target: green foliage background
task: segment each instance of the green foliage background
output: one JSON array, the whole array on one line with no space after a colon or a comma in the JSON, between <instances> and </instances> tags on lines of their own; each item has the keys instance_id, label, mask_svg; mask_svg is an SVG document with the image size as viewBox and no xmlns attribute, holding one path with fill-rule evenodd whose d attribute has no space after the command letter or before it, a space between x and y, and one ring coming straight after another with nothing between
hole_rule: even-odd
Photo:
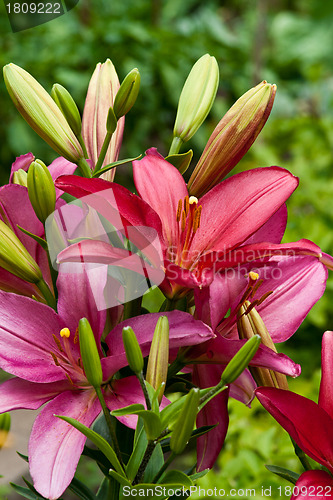
<instances>
[{"instance_id":1,"label":"green foliage background","mask_svg":"<svg viewBox=\"0 0 333 500\"><path fill-rule=\"evenodd\" d=\"M315 241L326 252L333 253L333 182L332 159L333 137L333 3L313 0L207 0L203 2L199 0L80 0L78 6L65 15L48 23L22 32L12 33L2 4L0 22L1 33L0 60L2 65L12 62L22 66L31 73L49 90L55 81L68 88L82 111L88 81L96 63L109 57L115 65L121 79L134 67L138 67L141 74L141 91L136 105L127 118L121 157L136 156L153 145L166 155L170 143L177 102L184 81L193 63L207 51L216 57L220 68L220 85L217 99L208 120L188 145L194 149L194 164L216 124L231 104L249 88L264 79L277 84L278 90L273 110L266 126L253 147L240 163L236 170L273 165L285 167L300 178L300 186L289 201L289 221L285 241L307 238ZM284 455L286 443L275 447L282 431L266 421L258 409L244 412L237 405L231 412L232 425L225 452L221 457L219 477L223 484L237 483L239 488L262 483L263 477L273 479L262 471L264 461L276 459L280 466L293 460L289 444L289 458ZM0 89L0 176L3 183L7 182L10 166L16 156L30 151L49 164L56 156L25 124L10 101L2 81ZM324 330L333 329L333 282L330 278L325 296L313 309L300 330L283 349L296 360L302 363L303 373L309 380L320 364L321 336ZM131 186L130 168L123 168L118 174L118 180ZM256 450L248 446L251 435L255 443L261 431L263 436ZM294 381L293 388L304 393L304 381ZM318 380L315 376L316 383L306 393L315 395ZM236 463L243 464L234 476Z\"/></svg>"}]
</instances>

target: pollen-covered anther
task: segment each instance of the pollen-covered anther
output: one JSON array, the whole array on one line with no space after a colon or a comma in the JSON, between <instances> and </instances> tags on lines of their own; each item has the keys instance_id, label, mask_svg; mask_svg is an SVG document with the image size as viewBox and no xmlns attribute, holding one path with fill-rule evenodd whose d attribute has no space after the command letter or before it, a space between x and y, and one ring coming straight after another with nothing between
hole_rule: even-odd
<instances>
[{"instance_id":1,"label":"pollen-covered anther","mask_svg":"<svg viewBox=\"0 0 333 500\"><path fill-rule=\"evenodd\" d=\"M56 366L60 366L60 364L57 357L56 356L51 350L50 353Z\"/></svg>"},{"instance_id":2,"label":"pollen-covered anther","mask_svg":"<svg viewBox=\"0 0 333 500\"><path fill-rule=\"evenodd\" d=\"M69 338L70 336L70 331L67 327L62 329L61 328L60 335L62 338L66 337L64 338Z\"/></svg>"},{"instance_id":3,"label":"pollen-covered anther","mask_svg":"<svg viewBox=\"0 0 333 500\"><path fill-rule=\"evenodd\" d=\"M189 199L189 204L191 205L196 204L197 206L198 202L198 198L194 196L190 196Z\"/></svg>"}]
</instances>

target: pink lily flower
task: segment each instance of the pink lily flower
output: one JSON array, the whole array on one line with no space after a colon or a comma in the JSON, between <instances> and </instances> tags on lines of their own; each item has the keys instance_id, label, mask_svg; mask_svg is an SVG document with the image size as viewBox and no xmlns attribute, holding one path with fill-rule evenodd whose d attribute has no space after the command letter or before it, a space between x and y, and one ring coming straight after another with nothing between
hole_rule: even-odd
<instances>
[{"instance_id":1,"label":"pink lily flower","mask_svg":"<svg viewBox=\"0 0 333 500\"><path fill-rule=\"evenodd\" d=\"M185 181L177 169L166 161L154 149L150 149L142 160L133 162L134 180L140 196L136 196L118 184L108 184L99 179L86 179L70 176L60 177L55 185L78 198L95 193L95 208L107 218L111 208L119 210L124 226L142 226L154 228L158 235L163 249L165 278L160 286L165 295L171 298L177 298L187 293L189 289L207 286L213 281L214 273L231 253L236 251L251 238L255 238L244 252L245 262L249 262L249 249L258 242L254 236L277 212L281 220L280 208L298 185L298 180L287 171L278 167L256 169L238 174L227 179L216 186L201 198L189 197ZM96 242L93 249L90 243L80 242L80 258L89 259L95 257L95 262L112 260L114 252L111 246L108 248ZM255 253L252 260L267 256L266 246L270 245L266 243ZM268 254L280 252L280 246L273 242ZM305 251L314 252L313 248L308 248L304 243ZM241 257L237 257L232 265L237 265ZM282 254L291 249L282 247ZM317 256L318 247L314 249Z\"/></svg>"},{"instance_id":2,"label":"pink lily flower","mask_svg":"<svg viewBox=\"0 0 333 500\"><path fill-rule=\"evenodd\" d=\"M58 498L71 482L85 442L85 437L70 425L53 416L57 414L70 416L89 427L100 413L101 407L94 390L87 380L80 359L80 352L76 331L80 317L86 317L91 325L100 351L103 374L103 393L109 410L117 409L133 403L144 403L144 397L135 376L116 380L113 376L120 368L128 365L121 337L122 327L131 324L138 338L144 356L148 355L154 330L159 314L148 314L118 325L106 338L109 349L108 356L104 358L100 346L100 340L105 324L106 310L97 311L87 273L70 273L60 272L57 283L59 293L58 314L50 307L25 297L0 291L1 304L0 315L0 368L16 376L0 385L0 413L22 408L36 409L47 403L39 414L33 426L29 443L29 465L35 488L45 497L52 500ZM170 324L170 348L175 349L181 346L204 342L213 336L211 329L187 313L175 311L167 314ZM104 268L101 268L99 279L102 294L106 279ZM131 427L136 426L133 417L124 417L121 421Z\"/></svg>"},{"instance_id":3,"label":"pink lily flower","mask_svg":"<svg viewBox=\"0 0 333 500\"><path fill-rule=\"evenodd\" d=\"M310 485L316 486L331 487L328 496L332 496L332 490L333 480L331 474L333 474L333 398L332 389L333 375L332 370L333 348L333 331L326 331L323 336L322 343L322 374L318 404L309 399L290 391L267 387L259 387L256 391L256 396L265 408L290 435L300 448L311 458L328 469L329 473L322 471L308 471L302 474L297 486L308 485L308 492L306 498L319 498L319 492L317 488L317 497L310 494ZM303 498L301 495L296 495L291 498Z\"/></svg>"},{"instance_id":4,"label":"pink lily flower","mask_svg":"<svg viewBox=\"0 0 333 500\"><path fill-rule=\"evenodd\" d=\"M303 472L297 481L293 490L294 492L290 500L303 500L322 499L325 497L333 497L333 479L330 474L323 470L308 470L310 471Z\"/></svg>"},{"instance_id":5,"label":"pink lily flower","mask_svg":"<svg viewBox=\"0 0 333 500\"><path fill-rule=\"evenodd\" d=\"M315 257L306 256L275 258L254 270L259 274L258 284L263 280L251 300L254 304L262 297L267 297L255 307L263 319L274 343L284 342L295 332L309 311L322 295L325 289L327 270ZM248 265L240 269L230 270L225 273L217 274L211 286L195 291L197 317L212 326L217 336L206 343L193 347L187 354L187 358L195 360L194 375L195 383L201 387L208 387L217 383L225 366L245 341L239 339L237 329L237 311L247 289L246 275L253 268ZM198 461L202 470L213 465L221 449L228 429L228 414L227 407L228 395L226 391L207 404L198 416L197 425L213 425L218 423L217 427L199 439L197 445ZM249 365L266 368L294 377L300 375L300 367L282 353L277 353L262 344ZM230 386L230 395L246 404L252 400L256 384L247 369L236 382ZM230 310L229 316L225 317Z\"/></svg>"}]
</instances>

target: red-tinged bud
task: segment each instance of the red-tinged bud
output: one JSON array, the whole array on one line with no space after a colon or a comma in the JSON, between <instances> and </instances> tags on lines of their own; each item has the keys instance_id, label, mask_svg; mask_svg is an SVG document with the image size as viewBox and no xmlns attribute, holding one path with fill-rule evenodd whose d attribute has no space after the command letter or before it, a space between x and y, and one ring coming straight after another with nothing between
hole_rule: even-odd
<instances>
[{"instance_id":1,"label":"red-tinged bud","mask_svg":"<svg viewBox=\"0 0 333 500\"><path fill-rule=\"evenodd\" d=\"M200 197L221 181L233 168L241 159L249 149L262 129L270 114L273 104L276 92L276 86L264 81L241 96L220 121L213 132L188 182L188 187L190 194Z\"/></svg>"}]
</instances>

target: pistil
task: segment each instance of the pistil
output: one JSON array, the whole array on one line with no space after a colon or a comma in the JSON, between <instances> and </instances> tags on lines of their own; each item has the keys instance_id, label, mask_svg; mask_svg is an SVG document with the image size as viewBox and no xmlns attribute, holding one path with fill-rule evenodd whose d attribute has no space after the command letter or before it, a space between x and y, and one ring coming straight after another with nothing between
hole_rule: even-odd
<instances>
[{"instance_id":1,"label":"pistil","mask_svg":"<svg viewBox=\"0 0 333 500\"><path fill-rule=\"evenodd\" d=\"M200 224L202 205L198 206L198 199L194 196L189 197L187 195L183 200L179 200L177 208L176 220L180 225L180 238L176 260L180 265L187 262L187 254L195 234L200 226Z\"/></svg>"}]
</instances>

